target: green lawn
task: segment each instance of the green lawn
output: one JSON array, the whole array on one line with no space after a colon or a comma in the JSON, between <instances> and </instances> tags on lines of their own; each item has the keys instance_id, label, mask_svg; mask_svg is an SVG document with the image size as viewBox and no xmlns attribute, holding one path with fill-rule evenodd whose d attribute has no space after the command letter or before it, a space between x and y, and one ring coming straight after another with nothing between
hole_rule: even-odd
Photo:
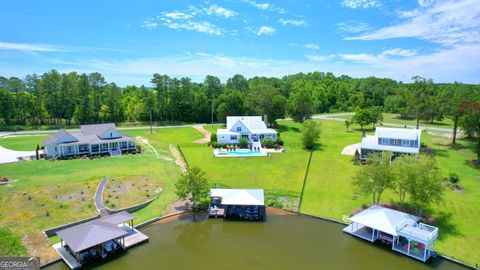
<instances>
[{"instance_id":1,"label":"green lawn","mask_svg":"<svg viewBox=\"0 0 480 270\"><path fill-rule=\"evenodd\" d=\"M247 157L225 158L217 158L213 157L213 149L204 145L198 146L191 144L182 146L181 148L190 166L199 166L206 172L209 179L212 183L219 183L238 188L263 188L269 190L280 190L288 192L300 192L309 155L307 150L302 149L299 130L300 125L289 121L287 126L284 121L280 127L281 137L285 142L286 153L276 153L266 157ZM209 125L208 129L212 129Z\"/></svg>"},{"instance_id":2,"label":"green lawn","mask_svg":"<svg viewBox=\"0 0 480 270\"><path fill-rule=\"evenodd\" d=\"M92 216L96 213L92 197L99 182L102 177L119 178L130 178L147 177L152 180L155 187L159 186L162 190L157 199L148 206L134 213L137 223L144 221L162 214L166 206L176 198L174 191L174 184L180 175L180 171L168 149L168 143L189 142L202 137L199 132L191 128L176 128L174 129L158 129L155 134L151 134L146 130L130 130L124 132L134 136L144 136L154 146L160 155L160 159L151 151L135 155L126 155L112 158L80 159L57 161L43 160L0 165L0 175L9 177L13 181L12 185L0 186L0 204L4 207L0 207L0 225L7 227L16 235L20 237L83 218ZM9 143L14 139L22 146L35 145L39 137L31 136L8 138ZM5 146L4 141L0 141L0 145ZM164 157L171 158L167 161Z\"/></svg>"},{"instance_id":3,"label":"green lawn","mask_svg":"<svg viewBox=\"0 0 480 270\"><path fill-rule=\"evenodd\" d=\"M37 134L33 135L13 135L4 137L0 137L0 146L13 150L24 151L35 151L37 144L41 147L43 144L43 139L44 139L52 134Z\"/></svg>"},{"instance_id":4,"label":"green lawn","mask_svg":"<svg viewBox=\"0 0 480 270\"><path fill-rule=\"evenodd\" d=\"M404 125L408 125L415 126L416 124L416 120L414 119L401 119L400 116L401 115L389 113L383 113L383 118L384 118L382 122L387 123L399 124ZM447 118L446 118L442 120L444 121L436 121L432 123L430 122L421 121L419 125L427 127L448 128L453 128L453 123L451 119ZM342 116L335 116L335 118L338 118L351 119L353 115L346 115Z\"/></svg>"},{"instance_id":5,"label":"green lawn","mask_svg":"<svg viewBox=\"0 0 480 270\"><path fill-rule=\"evenodd\" d=\"M36 230L41 230L93 214L94 210L89 205L92 200L81 201L82 196L89 199L102 176L122 178L148 177L155 180L163 189L158 199L148 206L134 214L139 222L162 214L166 206L175 199L174 184L181 172L173 161L158 159L151 151L143 154L90 160L37 161L0 165L0 174L11 177L14 181L11 187L0 186L0 203L14 207L0 207L0 224L10 228L14 234L22 236ZM289 121L280 121L281 136L285 143L286 152L264 157L214 158L212 149L204 145L193 144L192 141L201 138L202 134L191 128L157 129L153 135L146 130L125 131L132 136L142 136L148 139L162 157L172 157L168 149L168 144L179 144L190 165L200 166L206 173L211 182L238 188L262 188L296 194L300 193L310 151L303 150L300 141L300 125ZM422 140L435 150L438 163L445 176L452 172L459 175L464 192L447 191L444 203L433 207L432 213L440 229L437 251L473 265L479 263L477 254L480 249L480 218L480 170L469 165L469 161L474 155L471 143L459 141L466 148L459 150L450 149L448 138L434 137L424 132ZM370 198L353 199L352 177L359 168L351 162L351 157L340 155L343 147L361 141L361 133L358 129L347 133L342 122L322 121L322 135L320 142L313 154L302 205L302 212L333 218L339 220L364 204L370 202ZM18 141L25 145L36 145L37 138L30 136ZM390 202L397 197L391 192L387 192L382 198L382 202ZM213 131L220 126L207 125L206 130Z\"/></svg>"}]
</instances>

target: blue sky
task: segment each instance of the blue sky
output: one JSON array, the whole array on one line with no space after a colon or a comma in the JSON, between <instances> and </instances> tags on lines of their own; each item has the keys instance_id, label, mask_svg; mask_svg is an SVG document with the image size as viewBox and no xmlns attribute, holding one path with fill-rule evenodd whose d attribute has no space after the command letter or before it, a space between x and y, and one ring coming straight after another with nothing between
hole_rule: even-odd
<instances>
[{"instance_id":1,"label":"blue sky","mask_svg":"<svg viewBox=\"0 0 480 270\"><path fill-rule=\"evenodd\" d=\"M148 85L153 73L160 73L178 77L187 76L199 82L208 74L219 76L223 80L237 73L248 76L280 76L300 72L321 71L360 77L372 76L387 77L406 82L416 75L432 78L437 82L453 82L480 83L480 0L464 0L448 1L426 0L410 1L402 0L276 1L231 0L219 1L59 1L14 1L0 0L0 76L24 76L31 73L41 74L50 70L102 73L108 81L113 81L122 86L129 84Z\"/></svg>"}]
</instances>

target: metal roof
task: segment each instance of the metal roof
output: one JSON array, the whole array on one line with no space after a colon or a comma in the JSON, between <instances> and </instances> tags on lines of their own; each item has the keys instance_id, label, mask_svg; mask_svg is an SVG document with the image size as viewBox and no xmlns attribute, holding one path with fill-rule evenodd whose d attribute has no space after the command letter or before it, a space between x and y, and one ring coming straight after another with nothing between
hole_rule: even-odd
<instances>
[{"instance_id":1,"label":"metal roof","mask_svg":"<svg viewBox=\"0 0 480 270\"><path fill-rule=\"evenodd\" d=\"M239 121L248 129L250 130L255 129L267 129L267 128L266 124L262 121L262 117L260 116L227 116L227 129L230 130Z\"/></svg>"},{"instance_id":2,"label":"metal roof","mask_svg":"<svg viewBox=\"0 0 480 270\"><path fill-rule=\"evenodd\" d=\"M111 129L111 128L116 129L116 127L114 123L107 123L103 124L97 124L85 125L81 125L80 129L81 130L79 131L85 135L99 135L106 131L106 130Z\"/></svg>"},{"instance_id":3,"label":"metal roof","mask_svg":"<svg viewBox=\"0 0 480 270\"><path fill-rule=\"evenodd\" d=\"M124 211L92 221L58 231L56 234L71 248L73 252L78 252L100 244L123 236L129 233L125 230L117 225L134 219L135 217Z\"/></svg>"},{"instance_id":4,"label":"metal roof","mask_svg":"<svg viewBox=\"0 0 480 270\"><path fill-rule=\"evenodd\" d=\"M70 133L63 129L59 130L53 135L44 139L44 145L48 145L49 144L57 141L66 135L71 135Z\"/></svg>"},{"instance_id":5,"label":"metal roof","mask_svg":"<svg viewBox=\"0 0 480 270\"><path fill-rule=\"evenodd\" d=\"M222 198L221 203L223 205L264 205L264 189L210 189L210 197L218 197Z\"/></svg>"},{"instance_id":6,"label":"metal roof","mask_svg":"<svg viewBox=\"0 0 480 270\"><path fill-rule=\"evenodd\" d=\"M389 128L377 127L375 131L375 136L379 138L404 139L402 140L418 140L421 135L421 130L412 129L398 128Z\"/></svg>"},{"instance_id":7,"label":"metal roof","mask_svg":"<svg viewBox=\"0 0 480 270\"><path fill-rule=\"evenodd\" d=\"M374 205L359 213L349 218L350 221L358 223L377 230L383 232L387 233L394 236L398 236L397 229L399 225L411 225L417 223L420 219L420 217L388 208L377 205Z\"/></svg>"},{"instance_id":8,"label":"metal roof","mask_svg":"<svg viewBox=\"0 0 480 270\"><path fill-rule=\"evenodd\" d=\"M370 136L368 135L363 138L361 143L360 146L361 149L365 149L381 151L387 151L403 153L416 154L418 154L420 149L420 145L419 143L417 147L403 146L391 145L386 145L378 144L378 138L375 136Z\"/></svg>"}]
</instances>

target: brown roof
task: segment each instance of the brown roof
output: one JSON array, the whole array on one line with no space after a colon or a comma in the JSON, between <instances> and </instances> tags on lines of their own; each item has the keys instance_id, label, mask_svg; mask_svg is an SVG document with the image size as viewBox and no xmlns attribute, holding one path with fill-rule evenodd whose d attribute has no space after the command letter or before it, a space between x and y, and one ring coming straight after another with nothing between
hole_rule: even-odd
<instances>
[{"instance_id":1,"label":"brown roof","mask_svg":"<svg viewBox=\"0 0 480 270\"><path fill-rule=\"evenodd\" d=\"M123 236L129 233L125 230L117 225L134 219L133 216L125 211L123 211L118 213L98 219L65 229L61 230L56 233L72 250L74 252L78 252L100 244Z\"/></svg>"}]
</instances>

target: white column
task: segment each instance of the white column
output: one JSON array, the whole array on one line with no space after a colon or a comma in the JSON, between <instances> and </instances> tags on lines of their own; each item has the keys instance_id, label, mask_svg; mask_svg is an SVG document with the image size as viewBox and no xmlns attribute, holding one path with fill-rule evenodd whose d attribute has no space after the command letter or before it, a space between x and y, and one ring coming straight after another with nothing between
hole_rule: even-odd
<instances>
[{"instance_id":1,"label":"white column","mask_svg":"<svg viewBox=\"0 0 480 270\"><path fill-rule=\"evenodd\" d=\"M409 256L410 254L410 239L408 239L408 247L407 252Z\"/></svg>"}]
</instances>

